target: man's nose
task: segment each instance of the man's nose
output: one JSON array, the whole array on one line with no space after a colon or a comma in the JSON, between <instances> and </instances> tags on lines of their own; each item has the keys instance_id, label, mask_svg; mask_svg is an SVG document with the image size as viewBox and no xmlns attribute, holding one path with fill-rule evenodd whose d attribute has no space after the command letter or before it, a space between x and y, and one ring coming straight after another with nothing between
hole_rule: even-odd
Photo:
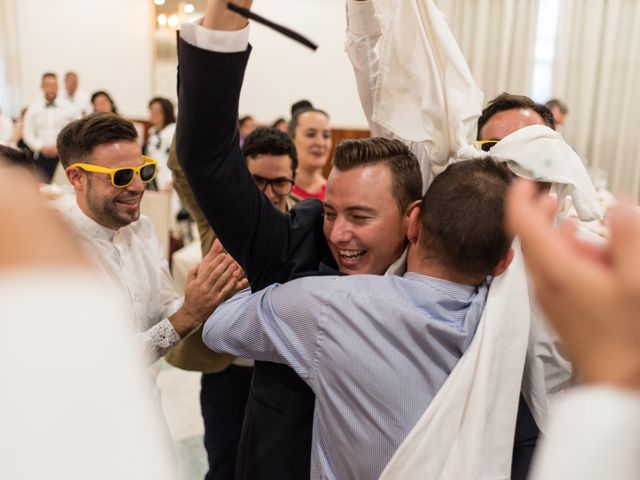
<instances>
[{"instance_id":1,"label":"man's nose","mask_svg":"<svg viewBox=\"0 0 640 480\"><path fill-rule=\"evenodd\" d=\"M139 173L135 173L131 182L126 188L128 191L139 192L143 191L145 188L145 184L140 177Z\"/></svg>"},{"instance_id":2,"label":"man's nose","mask_svg":"<svg viewBox=\"0 0 640 480\"><path fill-rule=\"evenodd\" d=\"M332 227L329 240L334 244L345 243L351 240L353 236L352 231L348 222L340 218L336 218Z\"/></svg>"},{"instance_id":3,"label":"man's nose","mask_svg":"<svg viewBox=\"0 0 640 480\"><path fill-rule=\"evenodd\" d=\"M267 183L263 191L269 200L272 202L278 197L276 193L275 193L273 189L273 185L271 183Z\"/></svg>"}]
</instances>

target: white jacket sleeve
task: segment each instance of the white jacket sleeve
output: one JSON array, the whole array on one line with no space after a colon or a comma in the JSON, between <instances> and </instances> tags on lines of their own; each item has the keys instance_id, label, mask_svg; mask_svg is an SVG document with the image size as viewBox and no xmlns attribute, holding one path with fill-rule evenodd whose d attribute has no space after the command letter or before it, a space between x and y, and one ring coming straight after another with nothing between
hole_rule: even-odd
<instances>
[{"instance_id":1,"label":"white jacket sleeve","mask_svg":"<svg viewBox=\"0 0 640 480\"><path fill-rule=\"evenodd\" d=\"M640 408L640 394L633 392L603 386L599 387L584 387L570 392L555 405L551 417L549 433L542 441L537 451L530 478L534 480L567 480L636 479L640 478Z\"/></svg>"},{"instance_id":2,"label":"white jacket sleeve","mask_svg":"<svg viewBox=\"0 0 640 480\"><path fill-rule=\"evenodd\" d=\"M376 17L373 3L369 1L347 0L347 35L345 45L345 49L353 67L360 100L371 131L372 136L388 136L389 132L384 131L379 125L372 121L373 106L379 63L376 48L381 36L381 29Z\"/></svg>"}]
</instances>

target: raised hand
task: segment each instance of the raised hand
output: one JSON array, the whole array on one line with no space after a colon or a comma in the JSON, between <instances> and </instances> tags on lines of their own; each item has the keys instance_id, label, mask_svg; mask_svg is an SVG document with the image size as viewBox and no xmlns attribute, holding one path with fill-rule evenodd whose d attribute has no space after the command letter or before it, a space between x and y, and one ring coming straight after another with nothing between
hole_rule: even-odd
<instances>
[{"instance_id":1,"label":"raised hand","mask_svg":"<svg viewBox=\"0 0 640 480\"><path fill-rule=\"evenodd\" d=\"M609 245L600 248L575 238L575 227L564 225L556 231L551 227L550 216L555 207L548 197L536 195L534 186L529 182L517 181L509 193L507 207L507 224L513 233L520 237L527 266L532 278L537 299L565 345L567 352L578 367L581 375L589 383L607 383L640 389L640 216L635 208L627 204L619 204L610 211L609 220L611 239Z\"/></svg>"},{"instance_id":2,"label":"raised hand","mask_svg":"<svg viewBox=\"0 0 640 480\"><path fill-rule=\"evenodd\" d=\"M170 319L179 335L183 336L199 326L212 314L215 309L234 292L247 286L247 281L243 278L244 274L240 267L231 256L223 252L223 247L217 239L208 254L203 258L200 264L189 271L185 291L185 299L183 307Z\"/></svg>"}]
</instances>

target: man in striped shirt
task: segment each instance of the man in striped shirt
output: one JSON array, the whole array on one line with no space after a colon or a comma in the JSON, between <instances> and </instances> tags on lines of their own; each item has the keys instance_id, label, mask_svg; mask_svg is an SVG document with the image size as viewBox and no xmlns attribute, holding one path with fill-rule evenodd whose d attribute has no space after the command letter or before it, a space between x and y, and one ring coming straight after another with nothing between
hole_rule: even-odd
<instances>
[{"instance_id":1,"label":"man in striped shirt","mask_svg":"<svg viewBox=\"0 0 640 480\"><path fill-rule=\"evenodd\" d=\"M204 341L211 349L260 360L288 364L309 385L316 395L312 447L311 478L377 478L397 448L421 416L471 342L485 306L491 278L505 271L512 259L511 240L503 230L503 200L511 176L504 167L489 158L453 164L433 181L423 199L421 209L414 209L410 216L408 230L410 245L407 260L407 272L403 277L364 275L299 279L283 285L273 285L253 295L247 292L238 295L218 309L205 325Z\"/></svg>"}]
</instances>

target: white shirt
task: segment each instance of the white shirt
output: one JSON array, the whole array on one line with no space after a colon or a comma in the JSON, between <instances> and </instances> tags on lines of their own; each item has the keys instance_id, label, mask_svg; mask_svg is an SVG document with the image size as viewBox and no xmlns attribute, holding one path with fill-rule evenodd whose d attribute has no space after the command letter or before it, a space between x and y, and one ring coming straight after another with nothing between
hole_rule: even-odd
<instances>
[{"instance_id":1,"label":"white shirt","mask_svg":"<svg viewBox=\"0 0 640 480\"><path fill-rule=\"evenodd\" d=\"M31 104L28 108L25 114L23 132L23 139L30 149L38 153L43 147L56 145L57 136L64 127L70 122L79 118L78 112L70 107L63 105L56 99L49 107L44 99L42 99Z\"/></svg>"},{"instance_id":2,"label":"white shirt","mask_svg":"<svg viewBox=\"0 0 640 480\"><path fill-rule=\"evenodd\" d=\"M87 256L94 261L105 279L117 289L128 306L134 321L135 330L141 333L140 338L144 352L151 361L155 361L169 351L181 340L168 318L180 308L182 299L175 289L170 275L168 265L151 221L145 216L141 216L139 220L117 230L113 230L100 225L83 213L75 202L70 205L62 208L62 213L83 243Z\"/></svg>"},{"instance_id":3,"label":"white shirt","mask_svg":"<svg viewBox=\"0 0 640 480\"><path fill-rule=\"evenodd\" d=\"M0 145L9 145L13 133L14 127L13 122L11 118L5 115L0 113Z\"/></svg>"},{"instance_id":4,"label":"white shirt","mask_svg":"<svg viewBox=\"0 0 640 480\"><path fill-rule=\"evenodd\" d=\"M176 126L175 122L165 126L162 130L158 131L153 127L150 128L148 138L146 144L146 154L150 157L158 161L158 170L155 178L160 190L162 190L168 185L172 183L172 174L167 165L169 151L173 138Z\"/></svg>"},{"instance_id":5,"label":"white shirt","mask_svg":"<svg viewBox=\"0 0 640 480\"><path fill-rule=\"evenodd\" d=\"M65 89L59 96L59 100L61 104L71 108L75 110L82 116L88 115L88 114L93 112L93 107L90 101L90 97L87 93L83 91L77 90L73 96L74 97L70 96Z\"/></svg>"},{"instance_id":6,"label":"white shirt","mask_svg":"<svg viewBox=\"0 0 640 480\"><path fill-rule=\"evenodd\" d=\"M627 480L636 480L640 478L640 393L603 386L578 387L556 403L552 412L547 436L542 439L536 454L530 476L531 480L599 480L604 479Z\"/></svg>"},{"instance_id":7,"label":"white shirt","mask_svg":"<svg viewBox=\"0 0 640 480\"><path fill-rule=\"evenodd\" d=\"M126 310L108 288L87 270L57 268L0 272L0 304L2 308L4 342L0 354L0 380L3 390L0 400L0 478L18 480L45 478L53 480L110 480L114 479L173 480L177 478L168 436L161 420L161 414L150 394L149 377L131 345L131 323Z\"/></svg>"}]
</instances>

